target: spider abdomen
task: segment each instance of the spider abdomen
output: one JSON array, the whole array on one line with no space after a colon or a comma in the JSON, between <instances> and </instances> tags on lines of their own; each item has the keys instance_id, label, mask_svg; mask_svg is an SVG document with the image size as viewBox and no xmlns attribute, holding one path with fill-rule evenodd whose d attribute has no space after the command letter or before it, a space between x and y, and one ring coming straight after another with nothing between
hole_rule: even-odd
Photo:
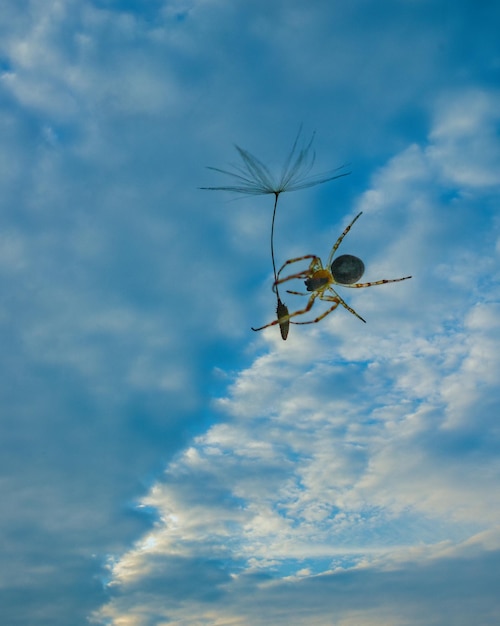
<instances>
[{"instance_id":1,"label":"spider abdomen","mask_svg":"<svg viewBox=\"0 0 500 626\"><path fill-rule=\"evenodd\" d=\"M353 255L345 254L334 259L331 265L331 273L336 283L349 285L357 282L363 274L365 269L363 261L359 258Z\"/></svg>"}]
</instances>

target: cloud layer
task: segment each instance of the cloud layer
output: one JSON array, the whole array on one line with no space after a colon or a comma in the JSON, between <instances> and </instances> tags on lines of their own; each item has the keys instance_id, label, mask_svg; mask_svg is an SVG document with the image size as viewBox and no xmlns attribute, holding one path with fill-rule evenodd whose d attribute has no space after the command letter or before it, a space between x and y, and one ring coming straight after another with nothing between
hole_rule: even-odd
<instances>
[{"instance_id":1,"label":"cloud layer","mask_svg":"<svg viewBox=\"0 0 500 626\"><path fill-rule=\"evenodd\" d=\"M91 614L98 623L120 625L223 623L331 623L348 624L409 623L469 622L472 613L494 624L499 612L490 585L498 554L498 277L498 7L466 4L451 12L446 2L315 2L306 8L300 0L263 1L4 0L0 28L0 470L2 557L0 568L0 621L8 625L84 625ZM311 252L325 257L349 219L364 211L340 249L363 257L367 281L413 274L412 281L344 293L346 299L367 321L366 326L342 309L312 327L295 327L284 344L275 329L251 335L250 327L273 319L269 249L270 198L233 200L197 187L218 184L204 165L226 167L238 142L278 171L301 122L306 133L315 131L318 172L351 162L351 177L286 197L278 211L276 239L279 261ZM303 298L287 296L289 308L301 306Z\"/></svg>"}]
</instances>

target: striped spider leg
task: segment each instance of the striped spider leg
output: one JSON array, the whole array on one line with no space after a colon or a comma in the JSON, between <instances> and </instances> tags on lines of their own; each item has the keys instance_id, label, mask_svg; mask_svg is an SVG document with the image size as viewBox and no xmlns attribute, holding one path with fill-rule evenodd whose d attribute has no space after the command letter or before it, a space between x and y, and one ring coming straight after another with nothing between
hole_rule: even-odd
<instances>
[{"instance_id":1,"label":"striped spider leg","mask_svg":"<svg viewBox=\"0 0 500 626\"><path fill-rule=\"evenodd\" d=\"M312 307L316 298L318 297L322 300L330 302L334 302L334 305L325 313L320 317L325 317L330 312L334 310L341 302L340 298L328 296L317 291L314 291L311 295L307 304L306 307L300 310L290 313L263 326L258 328L251 328L255 331L259 331L277 324L282 324L288 321L291 323L300 324L311 323L313 322L296 322L290 321L293 317L307 313Z\"/></svg>"}]
</instances>

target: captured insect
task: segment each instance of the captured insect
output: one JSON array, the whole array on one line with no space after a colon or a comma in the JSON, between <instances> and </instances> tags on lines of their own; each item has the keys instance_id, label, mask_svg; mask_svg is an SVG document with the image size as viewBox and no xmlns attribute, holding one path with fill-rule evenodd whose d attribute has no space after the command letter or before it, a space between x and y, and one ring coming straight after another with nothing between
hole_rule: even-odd
<instances>
[{"instance_id":1,"label":"captured insect","mask_svg":"<svg viewBox=\"0 0 500 626\"><path fill-rule=\"evenodd\" d=\"M364 262L359 258L348 254L342 255L334 259L334 255L345 236L362 213L361 211L345 229L333 246L329 256L326 268L324 268L321 259L315 255L307 255L286 261L278 272L273 288L275 291L280 284L296 279L304 279L307 291L311 293L306 307L254 330L260 330L277 324L306 313L311 310L316 299L333 304L324 313L312 320L303 322L289 322L299 325L317 323L337 308L339 304L361 320L366 323L364 319L342 299L340 295L334 290L333 285L338 285L350 288L362 288L410 279L411 276L394 279L385 279L373 282L363 283L355 282L360 279L364 272ZM306 270L292 274L284 278L280 278L281 273L287 266L307 259L311 259L309 266ZM287 293L303 296L307 296L310 294L288 290Z\"/></svg>"}]
</instances>

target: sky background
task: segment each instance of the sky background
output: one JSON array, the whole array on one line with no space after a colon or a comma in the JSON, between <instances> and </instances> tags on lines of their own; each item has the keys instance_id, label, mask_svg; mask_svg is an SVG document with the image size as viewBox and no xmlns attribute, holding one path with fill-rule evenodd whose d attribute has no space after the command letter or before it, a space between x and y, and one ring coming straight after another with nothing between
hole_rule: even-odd
<instances>
[{"instance_id":1,"label":"sky background","mask_svg":"<svg viewBox=\"0 0 500 626\"><path fill-rule=\"evenodd\" d=\"M500 200L500 4L491 0L3 0L0 26L0 623L11 626L320 625L351 626L491 626L499 624L500 518ZM364 259L366 281L413 275L404 283L338 292L368 321L365 325L341 307L317 324L292 327L285 343L276 326L256 334L249 329L273 321L275 308L269 242L273 196L248 197L198 188L232 183L206 166L229 168L240 160L233 144L244 147L279 174L301 125L305 144L313 134L318 174L349 163L350 176L280 197L276 223L276 263L309 253L325 259L341 231L360 210L364 212L338 250ZM291 311L303 306L304 298L282 296ZM325 309L317 302L309 320Z\"/></svg>"}]
</instances>

